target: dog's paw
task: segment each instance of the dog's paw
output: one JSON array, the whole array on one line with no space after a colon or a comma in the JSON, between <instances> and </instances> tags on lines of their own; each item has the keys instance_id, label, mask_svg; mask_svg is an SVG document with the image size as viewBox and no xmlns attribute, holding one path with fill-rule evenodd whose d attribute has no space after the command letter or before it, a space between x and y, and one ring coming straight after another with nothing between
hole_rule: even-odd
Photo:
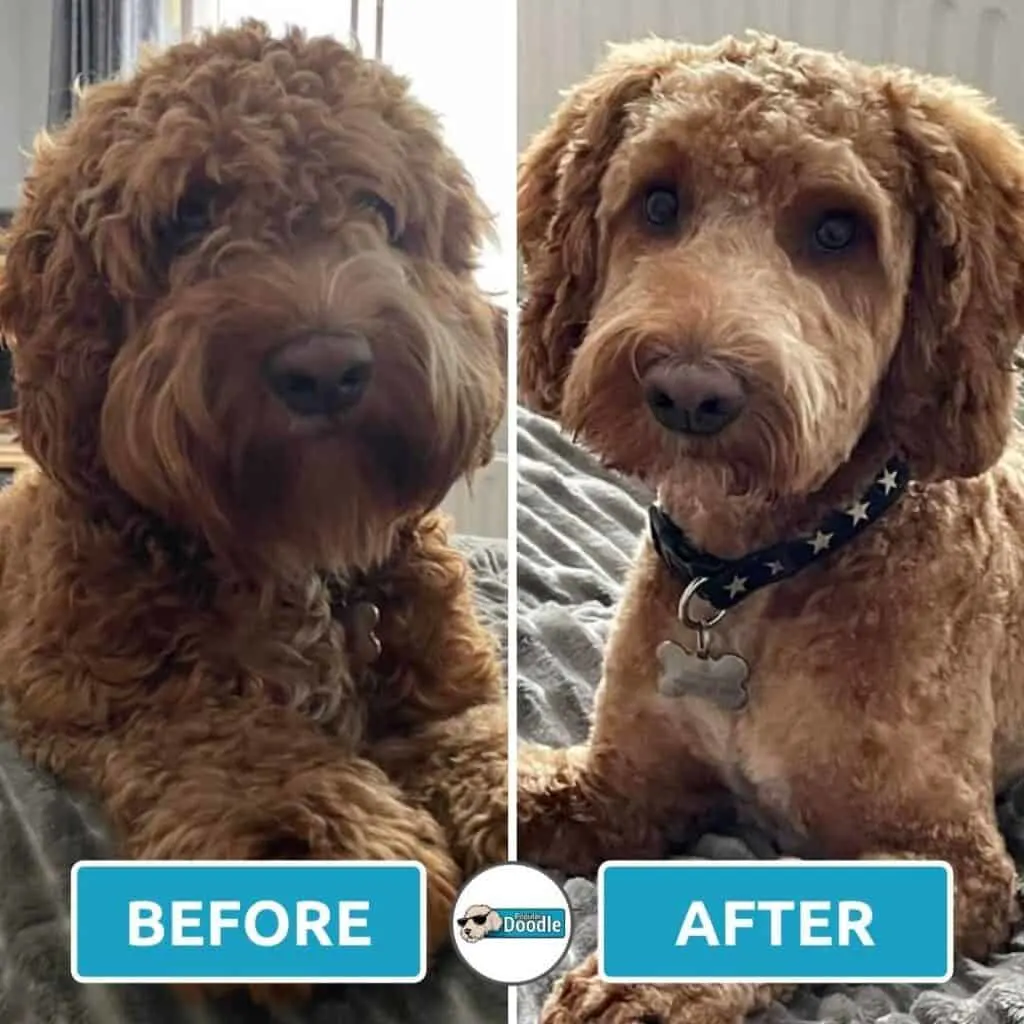
<instances>
[{"instance_id":1,"label":"dog's paw","mask_svg":"<svg viewBox=\"0 0 1024 1024\"><path fill-rule=\"evenodd\" d=\"M953 867L955 886L956 949L958 954L981 962L1004 948L1022 917L1015 864L1007 853L1000 837L989 834L992 826L984 820L962 826L968 838L960 845L959 856L950 860ZM919 855L895 851L873 851L862 856L867 860L915 860Z\"/></svg>"},{"instance_id":2,"label":"dog's paw","mask_svg":"<svg viewBox=\"0 0 1024 1024\"><path fill-rule=\"evenodd\" d=\"M981 961L1004 948L1021 917L1020 907L1015 891L1016 880L1009 869L1003 872L1004 877L992 881L983 877L967 878L958 885L956 909L958 950L963 956Z\"/></svg>"},{"instance_id":3,"label":"dog's paw","mask_svg":"<svg viewBox=\"0 0 1024 1024\"><path fill-rule=\"evenodd\" d=\"M453 844L458 850L460 860L467 876L472 876L485 869L506 862L508 853L508 811L504 801L495 799L485 809L474 816L465 829L464 834L453 837Z\"/></svg>"},{"instance_id":4,"label":"dog's paw","mask_svg":"<svg viewBox=\"0 0 1024 1024\"><path fill-rule=\"evenodd\" d=\"M697 1024L744 1024L748 1014L770 1004L773 999L786 999L792 992L792 986L772 985L634 985L610 983L599 978L596 956L591 956L557 983L542 1012L540 1024Z\"/></svg>"},{"instance_id":5,"label":"dog's paw","mask_svg":"<svg viewBox=\"0 0 1024 1024\"><path fill-rule=\"evenodd\" d=\"M672 998L671 989L653 986L614 984L603 980L598 976L596 956L591 956L578 967L569 972L557 983L542 1010L539 1024L630 1024L669 1024Z\"/></svg>"},{"instance_id":6,"label":"dog's paw","mask_svg":"<svg viewBox=\"0 0 1024 1024\"><path fill-rule=\"evenodd\" d=\"M386 816L382 806L380 815L355 832L346 827L343 834L332 835L332 829L326 828L323 845L314 844L310 855L317 859L332 859L382 861L414 861L422 864L426 874L427 953L431 955L448 941L451 911L457 892L463 881L463 875L450 849L447 837L440 823L427 811L395 802L391 806L392 815Z\"/></svg>"},{"instance_id":7,"label":"dog's paw","mask_svg":"<svg viewBox=\"0 0 1024 1024\"><path fill-rule=\"evenodd\" d=\"M448 942L452 908L459 888L463 880L461 871L453 858L446 850L426 850L416 859L425 865L426 873L426 896L427 942L428 955L432 955Z\"/></svg>"},{"instance_id":8,"label":"dog's paw","mask_svg":"<svg viewBox=\"0 0 1024 1024\"><path fill-rule=\"evenodd\" d=\"M448 940L450 911L463 878L442 827L430 812L406 802L378 768L365 762L341 762L306 772L243 800L238 794L206 788L190 804L187 818L181 811L184 799L166 800L128 835L128 855L140 860L274 860L319 861L420 862L426 869L428 948L432 953Z\"/></svg>"}]
</instances>

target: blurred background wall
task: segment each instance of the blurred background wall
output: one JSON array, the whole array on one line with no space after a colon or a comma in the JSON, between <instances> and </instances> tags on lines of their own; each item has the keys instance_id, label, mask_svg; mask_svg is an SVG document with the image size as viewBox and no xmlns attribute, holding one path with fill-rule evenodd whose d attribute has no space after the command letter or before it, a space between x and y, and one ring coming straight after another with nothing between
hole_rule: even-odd
<instances>
[{"instance_id":1,"label":"blurred background wall","mask_svg":"<svg viewBox=\"0 0 1024 1024\"><path fill-rule=\"evenodd\" d=\"M22 153L30 149L35 135L46 122L52 21L52 6L49 0L0 0L0 220L15 205L27 161Z\"/></svg>"},{"instance_id":2,"label":"blurred background wall","mask_svg":"<svg viewBox=\"0 0 1024 1024\"><path fill-rule=\"evenodd\" d=\"M1024 0L518 0L518 138L520 149L545 123L563 90L584 76L602 56L607 42L623 42L653 34L697 42L711 42L723 35L757 29L817 47L839 50L866 62L890 62L957 77L995 97L1003 115L1024 126Z\"/></svg>"}]
</instances>

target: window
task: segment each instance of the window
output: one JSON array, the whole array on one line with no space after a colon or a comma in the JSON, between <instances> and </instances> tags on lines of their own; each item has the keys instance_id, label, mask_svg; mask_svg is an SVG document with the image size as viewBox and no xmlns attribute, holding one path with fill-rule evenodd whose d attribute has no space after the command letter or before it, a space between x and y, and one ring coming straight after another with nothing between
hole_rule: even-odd
<instances>
[{"instance_id":1,"label":"window","mask_svg":"<svg viewBox=\"0 0 1024 1024\"><path fill-rule=\"evenodd\" d=\"M373 55L374 25L376 18L376 0L361 0L326 3L322 0L199 0L206 9L197 19L197 24L234 24L246 18L255 18L267 23L271 31L280 34L289 25L296 25L315 35L333 35L344 41L351 39L353 23L356 29L356 37L367 54Z\"/></svg>"},{"instance_id":2,"label":"window","mask_svg":"<svg viewBox=\"0 0 1024 1024\"><path fill-rule=\"evenodd\" d=\"M122 74L129 74L137 63L143 47L163 47L172 45L180 40L186 12L182 8L182 0L123 0L121 11L120 69Z\"/></svg>"}]
</instances>

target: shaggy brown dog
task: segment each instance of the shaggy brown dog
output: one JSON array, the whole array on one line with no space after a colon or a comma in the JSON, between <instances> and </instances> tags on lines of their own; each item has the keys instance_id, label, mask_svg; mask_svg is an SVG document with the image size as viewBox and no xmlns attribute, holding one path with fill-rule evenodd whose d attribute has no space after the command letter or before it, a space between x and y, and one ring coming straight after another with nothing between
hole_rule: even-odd
<instances>
[{"instance_id":1,"label":"shaggy brown dog","mask_svg":"<svg viewBox=\"0 0 1024 1024\"><path fill-rule=\"evenodd\" d=\"M829 509L856 518L856 498L894 454L906 459L913 482L896 506L848 545L734 606L709 633L711 655L740 654L750 666L749 703L737 712L696 696L661 696L656 648L666 639L694 649L695 636L676 617L686 579L668 571L648 540L639 552L610 641L589 744L561 752L524 750L520 784L520 857L574 872L593 872L605 858L663 856L672 837L721 799L751 800L788 853L835 858L938 858L952 862L957 883L956 936L960 952L982 958L1006 939L1015 916L1014 867L995 825L994 790L1024 767L1024 449L1015 435L1012 354L1024 323L1024 146L969 89L907 71L871 68L789 43L757 37L702 47L651 41L622 48L571 94L523 158L519 188L519 225L530 293L521 317L520 368L525 401L561 420L608 462L657 488L661 507L698 548L729 560L776 542L806 539ZM545 1021L733 1021L785 990L774 986L614 986L600 981L592 959L566 976L546 1008Z\"/></svg>"},{"instance_id":2,"label":"shaggy brown dog","mask_svg":"<svg viewBox=\"0 0 1024 1024\"><path fill-rule=\"evenodd\" d=\"M506 857L506 718L494 642L476 620L464 562L449 545L435 507L457 477L486 461L503 406L504 322L474 283L473 268L486 219L465 171L439 139L436 119L410 98L405 81L329 39L275 38L251 23L156 55L133 78L90 90L69 127L40 144L12 227L0 299L0 326L14 344L18 433L42 472L21 477L0 501L0 691L5 722L32 761L99 795L128 855L138 858L414 859L427 865L431 944L446 936L449 907L462 875Z\"/></svg>"}]
</instances>

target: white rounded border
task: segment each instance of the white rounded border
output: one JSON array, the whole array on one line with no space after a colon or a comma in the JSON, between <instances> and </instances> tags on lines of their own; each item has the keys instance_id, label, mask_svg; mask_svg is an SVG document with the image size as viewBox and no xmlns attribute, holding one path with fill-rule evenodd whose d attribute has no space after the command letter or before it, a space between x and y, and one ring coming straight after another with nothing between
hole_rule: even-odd
<instances>
[{"instance_id":1,"label":"white rounded border","mask_svg":"<svg viewBox=\"0 0 1024 1024\"><path fill-rule=\"evenodd\" d=\"M575 923L573 907L563 886L542 869L520 861L513 861L488 867L478 872L463 883L452 905L449 921L451 943L463 964L477 975L495 983L510 986L528 984L546 976L557 968L569 953ZM489 974L467 958L464 951L471 946L461 938L456 922L466 907L477 902L488 902L478 893L467 899L467 892L475 888L479 880L485 876L501 872L508 874L511 868L517 873L526 872L536 876L558 893L563 905L554 909L565 909L566 934L556 958L536 973L513 980ZM551 943L557 940L528 938L520 939L503 939L493 940L492 946L506 950L514 949L517 943L529 943L534 946L540 942ZM504 903L507 909L514 909L516 901L515 891L513 887L511 899L494 898L490 905L500 906ZM502 884L497 878L493 886L496 898L502 891Z\"/></svg>"}]
</instances>

